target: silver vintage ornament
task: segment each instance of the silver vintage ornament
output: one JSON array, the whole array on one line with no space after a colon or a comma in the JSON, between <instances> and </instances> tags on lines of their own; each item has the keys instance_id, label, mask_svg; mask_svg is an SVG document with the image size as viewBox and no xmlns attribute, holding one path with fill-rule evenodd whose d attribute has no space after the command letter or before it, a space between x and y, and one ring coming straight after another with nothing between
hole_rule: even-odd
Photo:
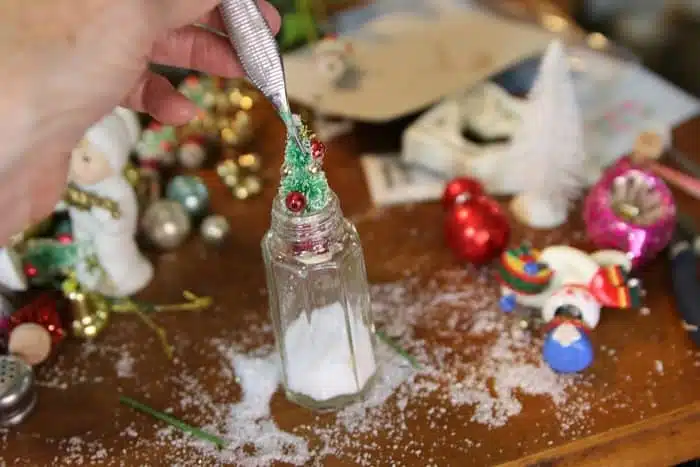
<instances>
[{"instance_id":1,"label":"silver vintage ornament","mask_svg":"<svg viewBox=\"0 0 700 467\"><path fill-rule=\"evenodd\" d=\"M36 404L36 395L34 375L31 367L16 356L10 355L0 356L0 426L4 427L8 427L17 425L24 421L32 411Z\"/></svg>"},{"instance_id":2,"label":"silver vintage ornament","mask_svg":"<svg viewBox=\"0 0 700 467\"><path fill-rule=\"evenodd\" d=\"M144 214L141 225L142 229L148 240L158 247L165 250L173 249L179 246L185 241L191 230L191 223L190 218L184 207L176 201L164 199L154 202L149 206Z\"/></svg>"}]
</instances>

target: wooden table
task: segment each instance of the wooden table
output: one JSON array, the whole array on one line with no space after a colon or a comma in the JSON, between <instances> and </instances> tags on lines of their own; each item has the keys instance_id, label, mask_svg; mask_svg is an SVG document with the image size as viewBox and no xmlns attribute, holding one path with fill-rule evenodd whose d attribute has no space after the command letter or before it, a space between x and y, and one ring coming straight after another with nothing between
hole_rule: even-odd
<instances>
[{"instance_id":1,"label":"wooden table","mask_svg":"<svg viewBox=\"0 0 700 467\"><path fill-rule=\"evenodd\" d=\"M117 316L97 342L90 344L67 340L55 358L38 371L40 401L33 416L17 429L0 433L0 457L9 465L175 465L218 465L190 445L162 432L163 424L118 404L118 395L127 394L197 425L226 421L226 407L242 396L220 348L252 348L270 340L266 314L265 282L259 243L267 227L281 159L281 127L275 122L262 127L258 138L268 180L263 196L246 202L233 200L210 168L199 171L210 185L213 211L226 215L234 229L228 242L218 249L208 247L196 236L174 253L153 254L157 277L141 297L159 303L177 302L183 289L213 297L216 307L201 313L178 312L158 317L176 348L176 360L168 362L152 332L133 317ZM367 413L367 422L375 424L370 432L344 434L336 426L330 432L344 449L335 455L313 457L306 465L349 466L355 465L476 466L494 465L649 466L667 465L700 456L700 351L694 348L681 328L670 293L668 263L661 258L643 271L648 315L635 311L608 312L593 334L599 352L592 368L568 383L566 402L553 402L552 397L513 393L511 398L522 404L501 427L490 427L473 420L475 404L451 404L449 394L456 381L448 356L428 380L438 381L431 391L405 383L377 414ZM455 325L486 316L507 332L510 322L494 306L496 291L485 272L458 266L443 244L441 208L433 203L378 210L372 208L357 157L361 151L397 145L399 125L389 128L362 128L330 145L326 166L329 182L340 197L345 214L355 221L363 241L371 284L404 281L416 289L430 319L421 319L421 310L408 311L411 299L405 297L406 312L418 317L412 338L425 340L424 348L452 348L455 354L487 364L489 356L478 356L486 340ZM314 427L335 426L335 414L315 415L286 401L279 391L272 400L273 419L287 432L297 427L313 447L321 437ZM515 226L514 243L525 235L539 245L568 241L586 248L579 215L572 215L570 227L536 235ZM480 296L489 313L465 305L458 309L430 302L432 290L446 298L440 282L473 295L469 303L476 304ZM700 118L676 130L676 145L682 150L700 157ZM382 291L377 288L375 298L388 304ZM260 117L270 121L269 109L262 108ZM537 347L517 351L537 356ZM690 201L679 195L680 203L689 210ZM411 399L413 390L423 395Z\"/></svg>"}]
</instances>

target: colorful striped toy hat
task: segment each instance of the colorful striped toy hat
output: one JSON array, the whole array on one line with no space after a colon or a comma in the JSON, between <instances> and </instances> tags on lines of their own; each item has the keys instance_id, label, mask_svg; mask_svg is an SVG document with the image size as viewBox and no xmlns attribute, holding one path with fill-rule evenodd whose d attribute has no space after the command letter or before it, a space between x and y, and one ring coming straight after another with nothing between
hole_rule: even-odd
<instances>
[{"instance_id":1,"label":"colorful striped toy hat","mask_svg":"<svg viewBox=\"0 0 700 467\"><path fill-rule=\"evenodd\" d=\"M500 283L511 290L515 293L525 295L535 295L543 292L548 287L554 271L546 264L539 261L540 255L540 251L527 244L523 244L516 248L507 250L501 255L500 262L497 268L497 277Z\"/></svg>"}]
</instances>

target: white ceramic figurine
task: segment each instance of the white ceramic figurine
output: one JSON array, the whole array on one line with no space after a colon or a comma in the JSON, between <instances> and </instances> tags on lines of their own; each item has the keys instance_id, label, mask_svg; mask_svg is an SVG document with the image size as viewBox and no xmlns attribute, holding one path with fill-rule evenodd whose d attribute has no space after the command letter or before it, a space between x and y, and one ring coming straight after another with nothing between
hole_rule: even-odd
<instances>
[{"instance_id":1,"label":"white ceramic figurine","mask_svg":"<svg viewBox=\"0 0 700 467\"><path fill-rule=\"evenodd\" d=\"M76 196L68 196L63 206L68 209L72 223L74 241L84 243L99 267L95 267L94 261L82 260L76 268L77 278L84 287L109 296L119 297L131 295L146 286L154 275L152 265L140 252L135 240L138 222L138 208L137 199L133 189L123 174L131 150L140 136L140 128L136 116L132 111L118 107L89 129L80 143L71 153L69 180ZM78 201L90 198L87 206Z\"/></svg>"},{"instance_id":2,"label":"white ceramic figurine","mask_svg":"<svg viewBox=\"0 0 700 467\"><path fill-rule=\"evenodd\" d=\"M321 140L329 141L352 130L353 126L352 122L348 120L334 121L328 118L323 109L323 100L325 95L332 91L355 89L359 84L359 71L353 59L353 53L351 43L335 37L327 37L317 43L312 51L318 74L322 79L323 84L316 92L314 110L314 125L315 131Z\"/></svg>"}]
</instances>

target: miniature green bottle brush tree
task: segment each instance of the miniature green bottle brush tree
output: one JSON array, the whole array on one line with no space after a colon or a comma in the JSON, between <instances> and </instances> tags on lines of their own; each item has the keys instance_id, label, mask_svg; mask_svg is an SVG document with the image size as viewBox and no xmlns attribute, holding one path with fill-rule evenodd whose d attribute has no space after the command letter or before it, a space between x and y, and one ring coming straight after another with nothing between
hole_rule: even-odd
<instances>
[{"instance_id":1,"label":"miniature green bottle brush tree","mask_svg":"<svg viewBox=\"0 0 700 467\"><path fill-rule=\"evenodd\" d=\"M327 205L330 190L322 167L323 159L325 155L325 145L309 132L307 128L297 115L293 116L294 124L300 128L301 142L303 147L299 147L294 138L291 134L287 134L285 151L279 193L289 211L296 214L311 214L320 210Z\"/></svg>"}]
</instances>

